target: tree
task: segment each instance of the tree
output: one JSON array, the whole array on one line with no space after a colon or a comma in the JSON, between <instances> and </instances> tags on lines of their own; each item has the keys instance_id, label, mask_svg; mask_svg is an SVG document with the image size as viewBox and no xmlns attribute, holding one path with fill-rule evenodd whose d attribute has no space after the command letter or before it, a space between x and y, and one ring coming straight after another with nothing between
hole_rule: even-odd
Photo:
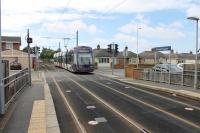
<instances>
[{"instance_id":1,"label":"tree","mask_svg":"<svg viewBox=\"0 0 200 133\"><path fill-rule=\"evenodd\" d=\"M22 51L28 53L28 46L27 46L25 47L24 47ZM32 50L32 49L30 46L30 54Z\"/></svg>"},{"instance_id":2,"label":"tree","mask_svg":"<svg viewBox=\"0 0 200 133\"><path fill-rule=\"evenodd\" d=\"M40 56L41 59L47 59L48 60L53 59L53 56L55 52L54 50L46 48L43 48L41 53Z\"/></svg>"}]
</instances>

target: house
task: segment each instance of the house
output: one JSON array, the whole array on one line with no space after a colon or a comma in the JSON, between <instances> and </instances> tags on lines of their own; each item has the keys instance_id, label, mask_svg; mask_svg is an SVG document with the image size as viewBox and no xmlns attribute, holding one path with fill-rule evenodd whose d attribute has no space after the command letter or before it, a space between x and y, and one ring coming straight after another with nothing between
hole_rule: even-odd
<instances>
[{"instance_id":1,"label":"house","mask_svg":"<svg viewBox=\"0 0 200 133\"><path fill-rule=\"evenodd\" d=\"M2 42L2 51L12 49L16 50L20 50L21 42L21 37L9 36L2 36L1 40L2 40L1 44Z\"/></svg>"},{"instance_id":2,"label":"house","mask_svg":"<svg viewBox=\"0 0 200 133\"><path fill-rule=\"evenodd\" d=\"M181 55L182 54L176 53L178 52L174 53L174 52L172 49L170 56L169 54L165 54L167 59L167 63L175 64L182 63L183 63L183 59Z\"/></svg>"},{"instance_id":3,"label":"house","mask_svg":"<svg viewBox=\"0 0 200 133\"><path fill-rule=\"evenodd\" d=\"M119 52L119 53L116 59L116 63L119 69L120 68L124 68L124 62L126 67L128 64L136 64L137 62L137 54L134 53L130 51L128 51L128 55L124 58L124 52ZM124 60L125 58L125 62Z\"/></svg>"},{"instance_id":4,"label":"house","mask_svg":"<svg viewBox=\"0 0 200 133\"><path fill-rule=\"evenodd\" d=\"M3 60L7 60L9 61L9 65L14 62L20 63L22 68L23 70L23 68L27 68L28 66L28 53L20 51L21 41L21 37L9 36L2 36L2 50L1 55L3 59ZM30 58L31 63L31 67L34 68L35 62L35 55L30 55L31 59Z\"/></svg>"},{"instance_id":5,"label":"house","mask_svg":"<svg viewBox=\"0 0 200 133\"><path fill-rule=\"evenodd\" d=\"M27 68L28 68L28 53L20 51L21 50L17 50L9 49L11 50L6 50L2 51L1 55L4 60L8 60L9 62L10 65L12 62L17 62L21 64L22 68L22 69ZM35 55L30 54L32 55L30 55L30 60L31 68L34 68L35 63L35 59L36 59Z\"/></svg>"},{"instance_id":6,"label":"house","mask_svg":"<svg viewBox=\"0 0 200 133\"><path fill-rule=\"evenodd\" d=\"M170 56L171 56L171 64L186 63L195 63L195 55L191 52L187 53L183 53L177 54L179 53L173 53L173 50ZM170 63L169 54L166 54L167 59L168 57L167 62Z\"/></svg>"},{"instance_id":7,"label":"house","mask_svg":"<svg viewBox=\"0 0 200 133\"><path fill-rule=\"evenodd\" d=\"M166 54L160 53L162 52L149 51L145 51L139 54L140 59L140 63L143 64L150 64L148 65L160 64L167 63L167 59L165 55Z\"/></svg>"},{"instance_id":8,"label":"house","mask_svg":"<svg viewBox=\"0 0 200 133\"><path fill-rule=\"evenodd\" d=\"M98 67L110 67L111 66L112 58L112 54L107 51L107 49L100 49L100 48L99 44L97 47L98 48L93 50L94 54L94 60Z\"/></svg>"},{"instance_id":9,"label":"house","mask_svg":"<svg viewBox=\"0 0 200 133\"><path fill-rule=\"evenodd\" d=\"M182 62L185 63L195 63L195 55L191 52L187 53L181 53L180 55L182 59Z\"/></svg>"}]
</instances>

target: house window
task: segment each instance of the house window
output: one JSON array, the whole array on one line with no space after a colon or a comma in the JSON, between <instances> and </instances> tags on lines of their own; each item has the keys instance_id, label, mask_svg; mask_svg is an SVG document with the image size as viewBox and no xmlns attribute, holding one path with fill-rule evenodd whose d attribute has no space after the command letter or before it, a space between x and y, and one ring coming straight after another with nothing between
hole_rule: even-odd
<instances>
[{"instance_id":1,"label":"house window","mask_svg":"<svg viewBox=\"0 0 200 133\"><path fill-rule=\"evenodd\" d=\"M109 58L99 58L99 63L109 63Z\"/></svg>"},{"instance_id":2,"label":"house window","mask_svg":"<svg viewBox=\"0 0 200 133\"><path fill-rule=\"evenodd\" d=\"M13 49L13 43L9 42L7 42L6 45L6 49Z\"/></svg>"}]
</instances>

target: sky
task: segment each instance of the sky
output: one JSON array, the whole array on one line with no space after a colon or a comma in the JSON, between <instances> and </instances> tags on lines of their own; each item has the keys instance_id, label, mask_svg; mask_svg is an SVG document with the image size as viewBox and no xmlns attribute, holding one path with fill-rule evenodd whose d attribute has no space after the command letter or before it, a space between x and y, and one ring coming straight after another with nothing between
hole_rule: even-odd
<instances>
[{"instance_id":1,"label":"sky","mask_svg":"<svg viewBox=\"0 0 200 133\"><path fill-rule=\"evenodd\" d=\"M79 45L86 45L96 49L98 43L101 48L107 48L107 44L114 43L119 45L119 50L122 51L127 46L129 51L137 52L141 52L149 50L154 47L171 46L174 51L180 53L185 52L195 51L196 31L196 21L188 20L187 17L200 17L200 0L104 0L106 1L100 0L1 0L1 28L3 36L21 36L22 42L21 49L27 45L26 41L27 29L30 29L30 35L33 39L32 47L36 45L40 47L50 48L56 50L60 45L62 50L70 49L76 46L76 31L78 30L79 35L78 39ZM64 38L66 38L64 44Z\"/></svg>"}]
</instances>

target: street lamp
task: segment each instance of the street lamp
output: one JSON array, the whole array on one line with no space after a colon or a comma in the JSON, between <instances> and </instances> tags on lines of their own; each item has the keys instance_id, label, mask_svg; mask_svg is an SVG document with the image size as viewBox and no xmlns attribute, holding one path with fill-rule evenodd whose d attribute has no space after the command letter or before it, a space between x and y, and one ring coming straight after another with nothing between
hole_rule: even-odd
<instances>
[{"instance_id":1,"label":"street lamp","mask_svg":"<svg viewBox=\"0 0 200 133\"><path fill-rule=\"evenodd\" d=\"M186 18L188 19L196 21L196 49L195 62L195 69L194 82L194 89L197 89L197 56L198 52L197 54L198 50L198 24L199 18L197 17L190 17Z\"/></svg>"},{"instance_id":2,"label":"street lamp","mask_svg":"<svg viewBox=\"0 0 200 133\"><path fill-rule=\"evenodd\" d=\"M138 68L139 61L138 54L138 41L139 33L139 29L143 29L141 27L137 27L137 70Z\"/></svg>"}]
</instances>

